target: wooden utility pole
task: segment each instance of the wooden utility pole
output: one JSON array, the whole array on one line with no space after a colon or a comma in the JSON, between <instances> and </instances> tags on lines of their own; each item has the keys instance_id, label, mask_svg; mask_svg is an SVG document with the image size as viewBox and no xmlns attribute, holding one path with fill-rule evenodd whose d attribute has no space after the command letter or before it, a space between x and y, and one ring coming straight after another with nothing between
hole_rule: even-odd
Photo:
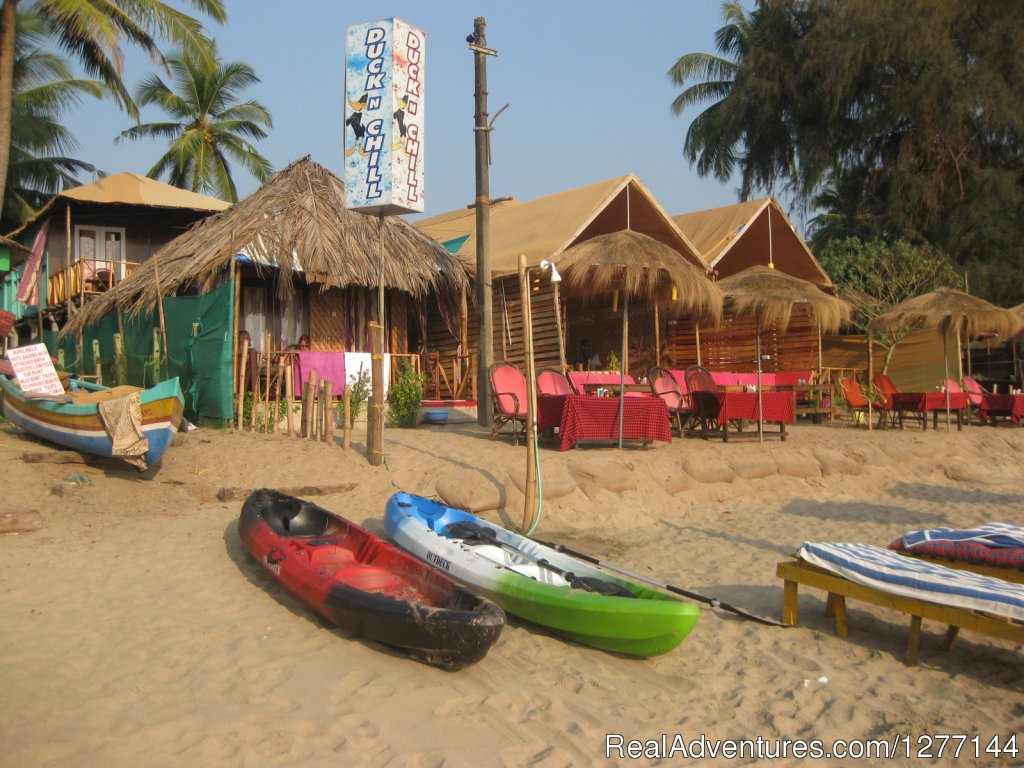
<instances>
[{"instance_id":1,"label":"wooden utility pole","mask_svg":"<svg viewBox=\"0 0 1024 768\"><path fill-rule=\"evenodd\" d=\"M487 105L486 56L497 55L497 51L486 48L485 28L487 23L483 17L476 17L474 24L474 33L467 38L470 50L474 51L475 69L475 144L476 194L475 202L476 222L477 305L478 357L477 369L478 405L478 422L481 426L490 427L492 423L492 414L490 406L491 388L488 372L493 362L493 322L491 268L489 248L489 133Z\"/></svg>"}]
</instances>

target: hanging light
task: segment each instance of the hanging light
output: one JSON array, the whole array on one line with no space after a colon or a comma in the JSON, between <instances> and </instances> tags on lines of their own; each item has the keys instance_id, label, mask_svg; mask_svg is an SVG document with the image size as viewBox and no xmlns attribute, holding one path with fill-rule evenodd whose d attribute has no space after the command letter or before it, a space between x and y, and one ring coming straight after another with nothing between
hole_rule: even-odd
<instances>
[{"instance_id":1,"label":"hanging light","mask_svg":"<svg viewBox=\"0 0 1024 768\"><path fill-rule=\"evenodd\" d=\"M612 313L618 313L619 297L619 290L613 291L612 304Z\"/></svg>"},{"instance_id":2,"label":"hanging light","mask_svg":"<svg viewBox=\"0 0 1024 768\"><path fill-rule=\"evenodd\" d=\"M674 301L678 300L679 296L678 295L678 290L677 286L673 284L671 294L671 300Z\"/></svg>"}]
</instances>

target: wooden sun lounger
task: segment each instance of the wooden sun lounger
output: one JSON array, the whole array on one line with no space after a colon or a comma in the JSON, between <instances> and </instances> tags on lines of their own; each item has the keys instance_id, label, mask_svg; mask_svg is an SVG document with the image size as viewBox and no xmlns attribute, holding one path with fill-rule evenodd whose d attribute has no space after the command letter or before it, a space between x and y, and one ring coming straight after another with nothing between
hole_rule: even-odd
<instances>
[{"instance_id":1,"label":"wooden sun lounger","mask_svg":"<svg viewBox=\"0 0 1024 768\"><path fill-rule=\"evenodd\" d=\"M798 588L800 584L825 590L828 594L826 605L826 615L835 616L836 634L845 639L848 635L846 605L845 601L847 597L906 613L911 616L910 633L905 663L911 666L916 665L920 639L921 623L925 618L948 625L942 647L947 651L952 649L961 628L1024 644L1024 625L1010 620L973 611L894 594L857 583L797 559L778 563L776 575L784 580L782 623L793 626L798 624Z\"/></svg>"}]
</instances>

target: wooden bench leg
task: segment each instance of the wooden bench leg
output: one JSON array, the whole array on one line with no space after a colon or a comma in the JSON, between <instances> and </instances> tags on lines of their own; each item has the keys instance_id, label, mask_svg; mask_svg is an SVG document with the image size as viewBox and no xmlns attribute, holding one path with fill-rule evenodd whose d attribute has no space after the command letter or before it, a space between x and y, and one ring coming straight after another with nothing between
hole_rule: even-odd
<instances>
[{"instance_id":1,"label":"wooden bench leg","mask_svg":"<svg viewBox=\"0 0 1024 768\"><path fill-rule=\"evenodd\" d=\"M950 625L945 634L942 645L942 649L947 652L952 650L958 637L959 627Z\"/></svg>"},{"instance_id":2,"label":"wooden bench leg","mask_svg":"<svg viewBox=\"0 0 1024 768\"><path fill-rule=\"evenodd\" d=\"M843 638L848 638L848 633L847 616L845 600L845 596L835 593L828 593L826 605L826 615L835 617L835 630L838 637Z\"/></svg>"},{"instance_id":3,"label":"wooden bench leg","mask_svg":"<svg viewBox=\"0 0 1024 768\"><path fill-rule=\"evenodd\" d=\"M906 658L905 662L907 666L916 666L920 640L922 617L917 615L912 615L911 620L909 638Z\"/></svg>"},{"instance_id":4,"label":"wooden bench leg","mask_svg":"<svg viewBox=\"0 0 1024 768\"><path fill-rule=\"evenodd\" d=\"M784 586L782 623L787 625L794 626L798 624L798 584L796 581L784 580Z\"/></svg>"}]
</instances>

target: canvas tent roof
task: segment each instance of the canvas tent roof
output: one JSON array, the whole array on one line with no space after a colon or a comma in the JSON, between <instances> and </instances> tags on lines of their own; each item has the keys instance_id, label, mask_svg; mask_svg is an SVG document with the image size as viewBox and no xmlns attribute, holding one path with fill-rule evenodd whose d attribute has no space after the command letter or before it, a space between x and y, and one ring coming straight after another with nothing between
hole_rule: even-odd
<instances>
[{"instance_id":1,"label":"canvas tent roof","mask_svg":"<svg viewBox=\"0 0 1024 768\"><path fill-rule=\"evenodd\" d=\"M195 287L206 291L217 283L238 253L246 252L259 269L276 268L280 291L291 290L291 273L302 269L308 281L331 286L376 286L382 273L385 286L422 297L432 290L445 297L457 296L469 284L466 269L462 262L400 218L370 216L344 209L344 182L336 176L307 157L291 164L251 195L225 211L209 216L163 247L114 290L99 297L72 316L61 332L66 335L100 319L118 304L134 312L155 306L158 297L172 295L181 287Z\"/></svg>"},{"instance_id":2,"label":"canvas tent roof","mask_svg":"<svg viewBox=\"0 0 1024 768\"><path fill-rule=\"evenodd\" d=\"M833 289L833 283L777 202L771 197L676 216L672 219L692 242L709 267L718 271L719 279L735 274L751 266L769 264L769 252L776 268L793 276L807 280L823 288Z\"/></svg>"},{"instance_id":3,"label":"canvas tent roof","mask_svg":"<svg viewBox=\"0 0 1024 768\"><path fill-rule=\"evenodd\" d=\"M544 259L555 261L564 250L579 241L631 228L668 245L701 268L705 267L693 245L678 228L649 191L633 173L624 176L526 201L506 200L493 203L490 209L490 258L493 277L500 277L516 273L519 254L525 255L528 264L533 265ZM476 237L476 209L471 206L418 221L413 224L418 230L442 243L452 243L455 252L475 269Z\"/></svg>"},{"instance_id":4,"label":"canvas tent roof","mask_svg":"<svg viewBox=\"0 0 1024 768\"><path fill-rule=\"evenodd\" d=\"M62 191L50 200L26 222L10 234L17 235L63 200L85 203L132 205L216 212L229 208L231 204L217 198L181 189L160 181L127 172L112 175L91 183Z\"/></svg>"}]
</instances>

